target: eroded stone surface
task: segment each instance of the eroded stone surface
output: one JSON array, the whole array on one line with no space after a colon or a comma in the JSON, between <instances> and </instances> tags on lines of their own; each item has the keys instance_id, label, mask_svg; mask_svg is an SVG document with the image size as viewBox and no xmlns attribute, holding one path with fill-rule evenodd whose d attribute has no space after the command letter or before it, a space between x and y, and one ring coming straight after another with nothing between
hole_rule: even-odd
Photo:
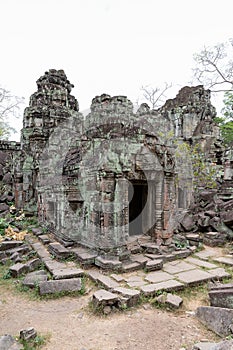
<instances>
[{"instance_id":1,"label":"eroded stone surface","mask_svg":"<svg viewBox=\"0 0 233 350\"><path fill-rule=\"evenodd\" d=\"M79 292L82 288L82 282L80 278L74 278L70 279L56 280L43 281L39 283L39 291L40 295L50 294L66 292Z\"/></svg>"}]
</instances>

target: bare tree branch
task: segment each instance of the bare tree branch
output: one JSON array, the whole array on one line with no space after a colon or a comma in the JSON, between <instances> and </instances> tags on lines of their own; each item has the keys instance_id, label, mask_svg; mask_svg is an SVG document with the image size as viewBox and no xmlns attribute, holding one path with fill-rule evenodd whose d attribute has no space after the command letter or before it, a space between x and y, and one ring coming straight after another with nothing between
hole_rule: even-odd
<instances>
[{"instance_id":1,"label":"bare tree branch","mask_svg":"<svg viewBox=\"0 0 233 350\"><path fill-rule=\"evenodd\" d=\"M233 60L231 59L233 52L233 39L230 39L228 42L219 44L212 47L206 47L198 54L194 55L194 59L196 62L196 66L194 69L194 78L201 84L205 85L205 87L210 89L214 92L227 91L232 90L233 84ZM219 90L212 90L216 85L221 85L224 87Z\"/></svg>"},{"instance_id":2,"label":"bare tree branch","mask_svg":"<svg viewBox=\"0 0 233 350\"><path fill-rule=\"evenodd\" d=\"M0 87L0 139L4 139L8 138L11 132L15 132L14 128L10 125L10 121L12 117L17 118L19 114L20 106L23 103L24 99L17 96L12 95L9 91L2 87Z\"/></svg>"},{"instance_id":3,"label":"bare tree branch","mask_svg":"<svg viewBox=\"0 0 233 350\"><path fill-rule=\"evenodd\" d=\"M164 83L164 87L151 87L150 85L144 86L141 87L141 91L143 92L143 97L149 104L152 109L154 109L158 108L165 102L165 98L166 98L165 94L168 89L172 87L172 86L171 82L169 85L166 81L166 83Z\"/></svg>"}]
</instances>

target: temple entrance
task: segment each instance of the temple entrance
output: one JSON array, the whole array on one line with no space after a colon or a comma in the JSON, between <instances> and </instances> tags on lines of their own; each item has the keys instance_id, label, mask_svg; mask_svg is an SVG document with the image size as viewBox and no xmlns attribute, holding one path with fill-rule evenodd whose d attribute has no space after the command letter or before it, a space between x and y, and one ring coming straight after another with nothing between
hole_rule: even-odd
<instances>
[{"instance_id":1,"label":"temple entrance","mask_svg":"<svg viewBox=\"0 0 233 350\"><path fill-rule=\"evenodd\" d=\"M135 181L131 181L131 186L129 186L128 196L129 204L129 234L130 236L143 234L143 221L145 216L142 212L145 205L147 201L148 189L148 185L146 181L140 182Z\"/></svg>"}]
</instances>

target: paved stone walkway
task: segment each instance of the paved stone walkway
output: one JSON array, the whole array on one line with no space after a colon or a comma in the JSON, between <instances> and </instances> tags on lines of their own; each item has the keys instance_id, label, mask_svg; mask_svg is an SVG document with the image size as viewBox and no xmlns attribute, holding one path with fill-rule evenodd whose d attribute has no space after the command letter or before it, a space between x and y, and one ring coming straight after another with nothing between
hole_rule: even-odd
<instances>
[{"instance_id":1,"label":"paved stone walkway","mask_svg":"<svg viewBox=\"0 0 233 350\"><path fill-rule=\"evenodd\" d=\"M221 263L229 265L231 261L233 266L233 259L228 256L219 257L215 250L207 247L203 250L185 258L158 264L160 269L155 271L148 271L145 264L144 269L133 271L124 270L119 273L86 266L83 269L76 267L74 262L61 262L51 257L52 250L47 248L40 242L32 243L33 250L35 249L54 279L69 279L79 277L86 275L100 287L110 292L121 294L122 289L127 295L126 290L131 291L137 295L138 293L152 297L156 295L158 291L173 291L183 289L186 287L195 285L212 280L221 280L224 278L229 278L232 276L222 267L218 267ZM134 254L134 258L142 261L145 257L153 262L155 257L146 257L139 254Z\"/></svg>"}]
</instances>

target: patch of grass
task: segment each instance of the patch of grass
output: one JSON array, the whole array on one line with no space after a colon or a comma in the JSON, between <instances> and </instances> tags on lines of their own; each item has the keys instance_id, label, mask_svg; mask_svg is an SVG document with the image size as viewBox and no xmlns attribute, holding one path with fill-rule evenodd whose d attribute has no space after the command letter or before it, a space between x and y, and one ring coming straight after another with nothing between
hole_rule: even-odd
<instances>
[{"instance_id":1,"label":"patch of grass","mask_svg":"<svg viewBox=\"0 0 233 350\"><path fill-rule=\"evenodd\" d=\"M18 340L20 344L24 345L23 346L23 350L30 350L41 349L49 340L51 336L50 334L44 335L39 335L39 334L33 339L28 341L21 339Z\"/></svg>"}]
</instances>

